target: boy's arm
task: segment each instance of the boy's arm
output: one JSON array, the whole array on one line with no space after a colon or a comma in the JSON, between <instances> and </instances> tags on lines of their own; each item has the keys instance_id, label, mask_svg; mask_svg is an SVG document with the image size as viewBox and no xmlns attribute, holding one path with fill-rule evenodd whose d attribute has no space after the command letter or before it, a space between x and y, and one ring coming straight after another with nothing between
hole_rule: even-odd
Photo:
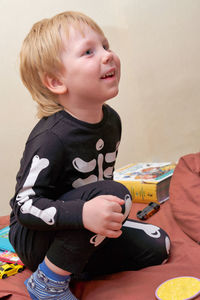
<instances>
[{"instance_id":1,"label":"boy's arm","mask_svg":"<svg viewBox=\"0 0 200 300\"><path fill-rule=\"evenodd\" d=\"M70 184L71 174L69 171L65 172L66 168L68 169L72 160L70 157L75 150L70 148L71 143L77 140L76 136L77 132L74 128L74 122L70 128L70 123L60 122L59 118L55 120L41 120L35 128L28 139L17 178L16 192L10 203L12 208L11 222L15 222L17 218L20 223L24 226L38 230L50 230L72 228L81 228L86 225L83 222L82 217L84 202L80 199L64 202L58 198L62 195L71 188ZM115 142L120 140L121 132L121 124L119 116L113 109L106 105L105 114L107 113L106 126L103 131L106 133L111 131L115 137ZM66 157L70 158L66 164ZM63 179L66 180L67 183L63 183Z\"/></svg>"},{"instance_id":2,"label":"boy's arm","mask_svg":"<svg viewBox=\"0 0 200 300\"><path fill-rule=\"evenodd\" d=\"M62 173L65 167L65 152L62 144L58 138L52 134L48 133L37 141L27 143L21 163L20 171L18 172L16 190L15 196L11 199L12 215L15 216L22 225L37 230L50 230L70 228L79 228L83 227L82 218L83 201L79 199L72 201L65 202L56 198L59 193L63 193L63 191L57 191L56 188Z\"/></svg>"}]
</instances>

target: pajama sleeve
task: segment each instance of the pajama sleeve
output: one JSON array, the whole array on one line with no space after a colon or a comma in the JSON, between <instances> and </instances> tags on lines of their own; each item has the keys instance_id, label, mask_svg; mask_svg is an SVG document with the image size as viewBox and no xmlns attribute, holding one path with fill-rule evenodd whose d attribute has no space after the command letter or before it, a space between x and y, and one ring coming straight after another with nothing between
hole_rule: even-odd
<instances>
[{"instance_id":1,"label":"pajama sleeve","mask_svg":"<svg viewBox=\"0 0 200 300\"><path fill-rule=\"evenodd\" d=\"M48 131L32 140L28 140L21 162L20 169L17 175L17 180L15 196L12 198L10 203L15 216L22 225L31 229L38 230L50 230L71 228L72 229L83 228L82 217L83 201L79 199L66 202L59 200L59 191L58 191L60 175L64 171L65 151L62 143L56 135Z\"/></svg>"}]
</instances>

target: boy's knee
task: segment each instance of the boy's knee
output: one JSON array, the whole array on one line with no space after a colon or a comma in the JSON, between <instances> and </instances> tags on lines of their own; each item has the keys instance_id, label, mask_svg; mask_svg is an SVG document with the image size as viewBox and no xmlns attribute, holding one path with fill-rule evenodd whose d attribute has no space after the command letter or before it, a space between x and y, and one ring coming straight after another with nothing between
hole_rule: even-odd
<instances>
[{"instance_id":1,"label":"boy's knee","mask_svg":"<svg viewBox=\"0 0 200 300\"><path fill-rule=\"evenodd\" d=\"M171 243L169 238L167 234L164 235L166 235L164 239L164 244L163 246L165 250L165 252L164 256L165 256L163 261L162 262L163 265L166 261L167 262L168 259L170 254Z\"/></svg>"},{"instance_id":2,"label":"boy's knee","mask_svg":"<svg viewBox=\"0 0 200 300\"><path fill-rule=\"evenodd\" d=\"M171 244L169 237L162 229L160 229L161 233L161 238L156 241L155 240L153 252L154 254L155 263L158 264L162 264L166 263L169 257Z\"/></svg>"},{"instance_id":3,"label":"boy's knee","mask_svg":"<svg viewBox=\"0 0 200 300\"><path fill-rule=\"evenodd\" d=\"M96 184L99 185L99 190L102 195L104 194L116 196L122 199L125 199L125 196L128 195L129 195L131 199L131 196L129 190L122 184L116 181L112 180L103 180L105 181L100 181Z\"/></svg>"}]
</instances>

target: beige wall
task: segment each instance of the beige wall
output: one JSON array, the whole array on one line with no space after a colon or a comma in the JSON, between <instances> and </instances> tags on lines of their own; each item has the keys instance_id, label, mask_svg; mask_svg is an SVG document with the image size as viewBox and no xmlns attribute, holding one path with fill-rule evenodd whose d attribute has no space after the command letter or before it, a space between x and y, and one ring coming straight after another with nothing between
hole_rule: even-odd
<instances>
[{"instance_id":1,"label":"beige wall","mask_svg":"<svg viewBox=\"0 0 200 300\"><path fill-rule=\"evenodd\" d=\"M199 99L200 95L200 22L199 14L200 8L200 0L194 0L77 0L0 0L0 85L1 89L0 134L1 147L0 164L1 169L0 180L1 203L0 216L9 213L9 207L8 202L14 191L15 179L25 142L30 130L36 122L35 113L35 106L30 96L20 81L18 71L18 55L22 41L34 22L42 18L48 17L65 10L79 10L93 17L104 30L110 41L112 48L120 55L122 63L122 76L119 95L109 103L120 113L123 124L123 136L117 164L118 167L131 162L144 161L161 161L176 160L181 156L188 153L200 151L200 125L199 121L200 111Z\"/></svg>"}]
</instances>

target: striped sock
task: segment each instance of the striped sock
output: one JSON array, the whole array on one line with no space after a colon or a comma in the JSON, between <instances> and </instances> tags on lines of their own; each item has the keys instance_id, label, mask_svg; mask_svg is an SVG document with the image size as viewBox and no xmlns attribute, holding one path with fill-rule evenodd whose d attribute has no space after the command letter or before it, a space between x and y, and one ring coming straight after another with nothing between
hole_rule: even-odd
<instances>
[{"instance_id":1,"label":"striped sock","mask_svg":"<svg viewBox=\"0 0 200 300\"><path fill-rule=\"evenodd\" d=\"M48 268L44 261L39 265L39 266L37 270L25 281L25 284L32 300L48 300L52 299L67 300L77 300L77 299L71 292L69 288L69 286L70 276L63 276L55 273Z\"/></svg>"}]
</instances>

